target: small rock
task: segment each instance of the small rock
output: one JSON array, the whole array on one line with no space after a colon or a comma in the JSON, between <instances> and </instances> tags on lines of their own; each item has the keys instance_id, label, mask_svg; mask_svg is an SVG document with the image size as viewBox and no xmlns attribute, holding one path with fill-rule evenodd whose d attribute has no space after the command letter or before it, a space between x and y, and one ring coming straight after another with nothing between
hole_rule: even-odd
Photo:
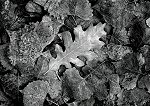
<instances>
[{"instance_id":1,"label":"small rock","mask_svg":"<svg viewBox=\"0 0 150 106\"><path fill-rule=\"evenodd\" d=\"M27 12L32 12L41 13L42 11L41 7L37 4L31 1L29 1L26 6L27 7L25 7Z\"/></svg>"}]
</instances>

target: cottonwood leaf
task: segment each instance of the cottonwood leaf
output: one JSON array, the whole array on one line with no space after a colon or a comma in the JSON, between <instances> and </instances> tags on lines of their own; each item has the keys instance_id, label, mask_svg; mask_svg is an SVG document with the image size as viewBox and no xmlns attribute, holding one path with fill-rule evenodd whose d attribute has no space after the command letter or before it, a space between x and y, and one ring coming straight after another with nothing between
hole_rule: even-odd
<instances>
[{"instance_id":1,"label":"cottonwood leaf","mask_svg":"<svg viewBox=\"0 0 150 106\"><path fill-rule=\"evenodd\" d=\"M9 59L7 55L7 52L9 51L7 51L9 47L8 48L8 44L3 44L5 45L1 45L0 48L0 62L5 69L8 70L12 70L14 68Z\"/></svg>"},{"instance_id":2,"label":"cottonwood leaf","mask_svg":"<svg viewBox=\"0 0 150 106\"><path fill-rule=\"evenodd\" d=\"M110 96L112 96L112 97L116 94L120 93L121 89L121 88L119 84L119 76L116 74L112 74L109 79L110 83Z\"/></svg>"},{"instance_id":3,"label":"cottonwood leaf","mask_svg":"<svg viewBox=\"0 0 150 106\"><path fill-rule=\"evenodd\" d=\"M81 77L78 71L79 70L77 70L74 68L70 69L68 69L65 73L66 77L67 75L68 82L72 89L74 98L78 101L87 100L85 99L90 99L90 98L92 94L91 90L86 86L87 83L85 79Z\"/></svg>"},{"instance_id":4,"label":"cottonwood leaf","mask_svg":"<svg viewBox=\"0 0 150 106\"><path fill-rule=\"evenodd\" d=\"M39 106L43 105L44 101L45 98L47 93L48 93L48 89L49 87L48 82L44 81L35 81L30 83L24 88L23 92L24 96L23 97L23 101L25 106Z\"/></svg>"},{"instance_id":5,"label":"cottonwood leaf","mask_svg":"<svg viewBox=\"0 0 150 106\"><path fill-rule=\"evenodd\" d=\"M87 78L87 85L92 92L93 92L94 96L94 97L98 97L96 98L101 101L102 100L106 99L106 98L108 94L107 89L105 85L106 79L104 78L100 79L94 75L92 74L93 75L89 78Z\"/></svg>"},{"instance_id":6,"label":"cottonwood leaf","mask_svg":"<svg viewBox=\"0 0 150 106\"><path fill-rule=\"evenodd\" d=\"M136 104L137 106L141 106L146 102L150 100L150 94L143 89L135 88L131 90L131 95L132 99Z\"/></svg>"},{"instance_id":7,"label":"cottonwood leaf","mask_svg":"<svg viewBox=\"0 0 150 106\"><path fill-rule=\"evenodd\" d=\"M139 81L138 79L138 84L139 88L144 88L142 89L146 88L147 88L147 89L150 94L150 75L145 75L147 76L143 76Z\"/></svg>"},{"instance_id":8,"label":"cottonwood leaf","mask_svg":"<svg viewBox=\"0 0 150 106\"><path fill-rule=\"evenodd\" d=\"M42 73L39 77L39 78L45 80L43 81L47 81L49 85L48 90L48 92L51 98L54 99L58 97L59 95L60 94L61 94L62 89L61 85L62 87L62 81L58 79L57 75L55 71L50 71L44 75Z\"/></svg>"},{"instance_id":9,"label":"cottonwood leaf","mask_svg":"<svg viewBox=\"0 0 150 106\"><path fill-rule=\"evenodd\" d=\"M90 99L83 101L80 103L79 102L79 106L94 106L95 101L94 98L90 98Z\"/></svg>"},{"instance_id":10,"label":"cottonwood leaf","mask_svg":"<svg viewBox=\"0 0 150 106\"><path fill-rule=\"evenodd\" d=\"M123 58L126 54L131 53L132 53L131 49L129 47L120 45L117 45L113 43L111 43L107 45L107 50L108 48L107 53L110 59L111 58L113 60L118 60Z\"/></svg>"},{"instance_id":11,"label":"cottonwood leaf","mask_svg":"<svg viewBox=\"0 0 150 106\"><path fill-rule=\"evenodd\" d=\"M5 96L1 89L0 90L0 103L1 105L0 106L7 106L9 102L8 98Z\"/></svg>"},{"instance_id":12,"label":"cottonwood leaf","mask_svg":"<svg viewBox=\"0 0 150 106\"><path fill-rule=\"evenodd\" d=\"M126 72L125 77L122 82L122 87L123 87L128 90L132 89L136 87L136 84L138 79L138 75L134 75L129 73L127 73Z\"/></svg>"},{"instance_id":13,"label":"cottonwood leaf","mask_svg":"<svg viewBox=\"0 0 150 106\"><path fill-rule=\"evenodd\" d=\"M38 57L35 62L34 68L36 72L35 74L37 75L38 74L39 75L38 78L40 75L41 72L45 72L50 68L48 67L49 61L45 58L47 57L45 57L41 55L41 56Z\"/></svg>"},{"instance_id":14,"label":"cottonwood leaf","mask_svg":"<svg viewBox=\"0 0 150 106\"><path fill-rule=\"evenodd\" d=\"M78 66L82 66L85 64L82 61L77 58L77 56L81 56L82 55L88 58L89 61L96 57L97 57L95 53L91 51L94 48L98 47L102 47L104 44L104 42L100 41L99 42L99 38L106 35L106 32L104 30L105 24L102 24L100 23L95 26L92 26L92 25L85 31L83 31L81 26L79 24L75 29L74 27L75 38L74 42L71 37L71 34L68 32L61 33L59 36L63 39L66 49L64 52L59 45L54 46L56 47L57 57L58 58L51 58L51 61L49 65L49 70L58 70L59 66L63 64L64 65L68 68L70 68L71 67L70 62L71 62L77 65Z\"/></svg>"}]
</instances>

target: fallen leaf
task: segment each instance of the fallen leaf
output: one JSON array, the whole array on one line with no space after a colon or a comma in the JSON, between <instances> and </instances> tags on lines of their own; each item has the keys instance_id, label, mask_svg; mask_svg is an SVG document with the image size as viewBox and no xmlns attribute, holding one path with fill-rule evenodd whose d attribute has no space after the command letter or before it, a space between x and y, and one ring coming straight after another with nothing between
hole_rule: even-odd
<instances>
[{"instance_id":1,"label":"fallen leaf","mask_svg":"<svg viewBox=\"0 0 150 106\"><path fill-rule=\"evenodd\" d=\"M76 68L71 68L73 69L66 70L65 75L67 76L68 82L72 89L74 98L78 101L87 100L85 99L90 99L90 98L92 94L91 90L86 86L86 82L87 83L84 78L82 78L79 74L78 70L74 69Z\"/></svg>"},{"instance_id":2,"label":"fallen leaf","mask_svg":"<svg viewBox=\"0 0 150 106\"><path fill-rule=\"evenodd\" d=\"M78 66L82 66L84 65L82 61L76 57L82 55L88 58L88 60L92 60L92 59L97 57L97 55L93 52L91 50L96 47L101 47L105 44L103 43L105 42L99 41L99 38L107 34L106 33L104 30L105 24L102 24L100 23L95 26L92 26L92 25L85 31L83 31L81 26L79 24L75 29L74 27L74 32L76 36L75 37L75 41L72 40L71 35L69 32L65 32L60 34L59 36L64 40L64 44L66 48L66 49L64 52L59 45L56 45L57 58L51 58L51 61L49 65L49 70L58 70L59 66L63 64L64 66L65 64L67 68L69 68L71 67L70 62L71 62L77 65Z\"/></svg>"},{"instance_id":3,"label":"fallen leaf","mask_svg":"<svg viewBox=\"0 0 150 106\"><path fill-rule=\"evenodd\" d=\"M44 81L38 81L40 80L29 83L24 89L23 92L24 96L23 97L23 101L25 106L40 106L44 103L44 99L45 99L47 92L48 94L48 89L49 87L48 82Z\"/></svg>"},{"instance_id":4,"label":"fallen leaf","mask_svg":"<svg viewBox=\"0 0 150 106\"><path fill-rule=\"evenodd\" d=\"M83 101L78 105L81 106L94 106L95 101L94 98L89 98L91 99L88 99L84 101Z\"/></svg>"},{"instance_id":5,"label":"fallen leaf","mask_svg":"<svg viewBox=\"0 0 150 106\"><path fill-rule=\"evenodd\" d=\"M137 76L133 74L129 73L126 73L125 76L124 80L122 82L122 87L123 87L128 90L132 89L136 87L136 85L138 78L138 74Z\"/></svg>"},{"instance_id":6,"label":"fallen leaf","mask_svg":"<svg viewBox=\"0 0 150 106\"><path fill-rule=\"evenodd\" d=\"M120 93L121 89L120 85L119 84L119 76L116 74L112 74L109 79L110 83L110 97L111 95L113 99L113 96Z\"/></svg>"},{"instance_id":7,"label":"fallen leaf","mask_svg":"<svg viewBox=\"0 0 150 106\"><path fill-rule=\"evenodd\" d=\"M48 92L51 98L54 99L58 97L59 95L60 94L61 94L62 89L61 85L62 87L62 81L60 80L59 79L55 71L49 71L49 72L43 75L41 72L41 76L40 74L39 78L45 80L43 81L47 81L49 85Z\"/></svg>"}]
</instances>

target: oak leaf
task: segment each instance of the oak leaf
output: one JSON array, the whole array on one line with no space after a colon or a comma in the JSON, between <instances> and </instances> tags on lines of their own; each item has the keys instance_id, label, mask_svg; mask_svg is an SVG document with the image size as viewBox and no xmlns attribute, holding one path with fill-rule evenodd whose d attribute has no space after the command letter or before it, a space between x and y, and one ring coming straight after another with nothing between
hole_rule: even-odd
<instances>
[{"instance_id":1,"label":"oak leaf","mask_svg":"<svg viewBox=\"0 0 150 106\"><path fill-rule=\"evenodd\" d=\"M64 65L68 68L71 68L70 61L78 66L83 66L84 64L81 60L76 57L80 56L84 56L88 58L88 61L92 60L98 56L92 51L94 48L101 47L104 45L104 42L98 40L101 38L101 37L106 35L106 32L104 30L105 24L102 24L100 23L95 26L92 26L92 25L85 31L83 31L81 26L79 24L75 29L74 27L75 39L74 41L72 40L70 32L66 32L59 34L59 37L64 41L64 45L66 48L66 50L64 52L59 45L57 45L55 46L55 50L57 53L57 58L51 58L51 60L49 66L49 70L58 70L59 66L63 64Z\"/></svg>"}]
</instances>

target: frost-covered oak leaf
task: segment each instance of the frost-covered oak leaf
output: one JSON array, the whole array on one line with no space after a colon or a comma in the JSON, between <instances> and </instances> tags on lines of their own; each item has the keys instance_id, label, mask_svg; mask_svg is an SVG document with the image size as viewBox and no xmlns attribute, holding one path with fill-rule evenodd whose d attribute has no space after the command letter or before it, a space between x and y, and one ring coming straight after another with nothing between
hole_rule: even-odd
<instances>
[{"instance_id":1,"label":"frost-covered oak leaf","mask_svg":"<svg viewBox=\"0 0 150 106\"><path fill-rule=\"evenodd\" d=\"M59 34L60 38L62 38L64 42L66 49L64 52L59 45L56 45L55 50L57 53L57 58L51 58L51 60L49 66L49 70L56 70L60 67L59 66L63 64L64 65L68 68L71 68L70 61L78 66L83 66L84 64L81 60L76 57L83 55L81 56L83 56L87 57L88 61L89 61L97 57L97 55L91 50L97 47L102 47L104 44L104 42L98 40L101 38L101 37L106 35L106 32L104 30L105 24L100 23L95 26L92 26L92 25L85 31L83 31L81 26L79 24L75 29L74 27L75 40L73 41L70 33L68 32L66 32Z\"/></svg>"}]
</instances>

